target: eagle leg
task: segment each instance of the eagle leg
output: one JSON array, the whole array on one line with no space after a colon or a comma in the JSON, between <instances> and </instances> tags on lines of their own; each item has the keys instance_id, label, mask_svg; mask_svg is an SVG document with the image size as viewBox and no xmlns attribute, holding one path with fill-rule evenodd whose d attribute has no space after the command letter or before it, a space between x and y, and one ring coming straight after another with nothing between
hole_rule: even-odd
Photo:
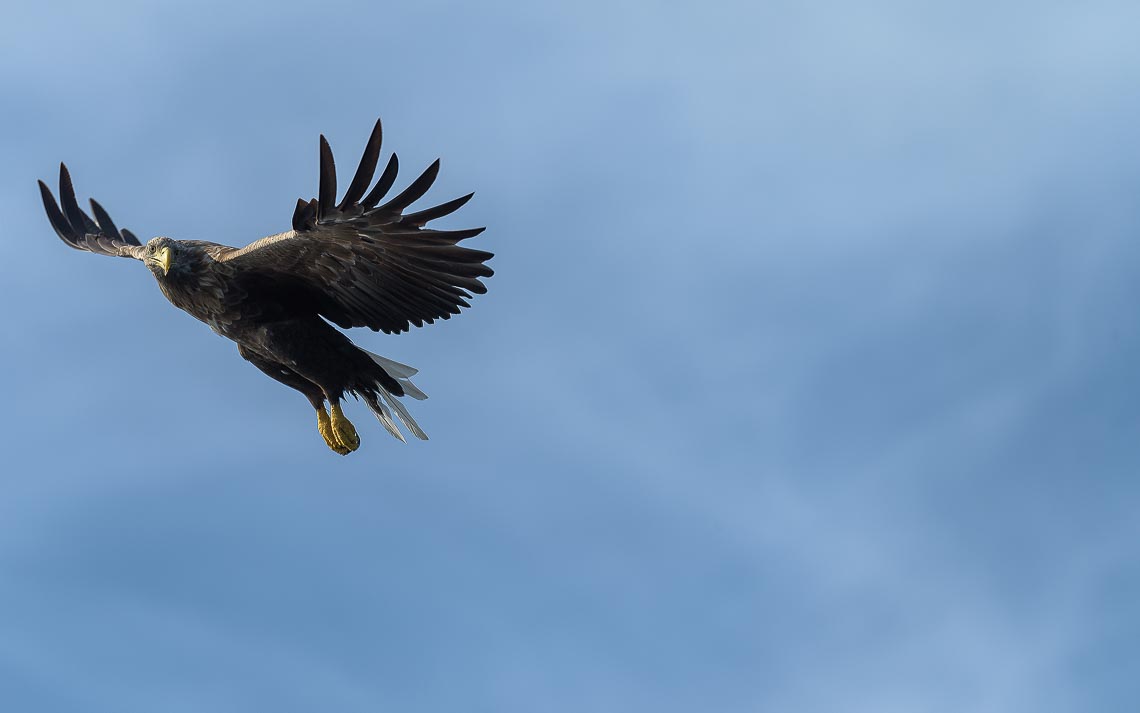
<instances>
[{"instance_id":1,"label":"eagle leg","mask_svg":"<svg viewBox=\"0 0 1140 713\"><path fill-rule=\"evenodd\" d=\"M323 438L330 449L342 455L346 455L354 450L342 444L336 437L331 420L322 403L317 409L317 413L318 431Z\"/></svg>"},{"instance_id":2,"label":"eagle leg","mask_svg":"<svg viewBox=\"0 0 1140 713\"><path fill-rule=\"evenodd\" d=\"M342 455L346 455L359 447L359 441L351 424L345 420L337 405L333 413L340 413L340 418L344 423L348 423L348 430L352 436L347 443L338 439L333 420L325 409L325 395L319 386L301 376L291 369L280 363L265 358L243 345L239 345L238 350L240 355L268 376L301 392L309 401L316 412L318 431L330 449Z\"/></svg>"},{"instance_id":3,"label":"eagle leg","mask_svg":"<svg viewBox=\"0 0 1140 713\"><path fill-rule=\"evenodd\" d=\"M330 421L329 425L332 435L340 446L345 449L344 454L357 450L360 444L360 440L353 424L345 417L341 409L339 401L335 400L330 403ZM330 440L326 435L326 441ZM339 449L333 448L339 453Z\"/></svg>"}]
</instances>

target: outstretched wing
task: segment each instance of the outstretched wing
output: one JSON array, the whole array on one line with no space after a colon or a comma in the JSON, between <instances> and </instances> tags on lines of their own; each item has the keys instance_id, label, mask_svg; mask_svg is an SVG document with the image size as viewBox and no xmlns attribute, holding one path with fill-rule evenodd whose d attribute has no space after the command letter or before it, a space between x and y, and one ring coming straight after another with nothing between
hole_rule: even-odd
<instances>
[{"instance_id":1,"label":"outstretched wing","mask_svg":"<svg viewBox=\"0 0 1140 713\"><path fill-rule=\"evenodd\" d=\"M336 204L336 175L332 152L323 134L320 138L320 178L318 199L299 200L293 218L293 230L255 242L239 250L222 251L216 257L251 278L249 283L292 289L291 301L300 298L322 315L342 327L365 327L394 334L459 313L473 293L486 293L486 288L478 278L492 276L493 270L484 264L493 253L457 246L460 241L479 235L484 228L444 231L425 228L425 223L458 210L473 194L413 213L402 212L429 190L439 170L438 160L397 196L380 205L395 180L399 162L394 154L370 191L381 150L382 126L378 120L353 179L340 203Z\"/></svg>"},{"instance_id":2,"label":"outstretched wing","mask_svg":"<svg viewBox=\"0 0 1140 713\"><path fill-rule=\"evenodd\" d=\"M61 162L59 191L62 210L55 200L50 190L42 181L38 182L45 209L50 222L57 235L70 247L104 255L143 259L143 250L138 239L127 229L118 229L103 207L92 198L90 203L95 220L81 209L77 201L68 169Z\"/></svg>"}]
</instances>

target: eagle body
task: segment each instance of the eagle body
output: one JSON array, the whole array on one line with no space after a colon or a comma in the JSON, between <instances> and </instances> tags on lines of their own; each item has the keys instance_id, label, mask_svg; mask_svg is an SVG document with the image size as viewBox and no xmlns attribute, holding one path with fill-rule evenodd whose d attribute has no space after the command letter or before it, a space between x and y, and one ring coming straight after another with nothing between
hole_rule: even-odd
<instances>
[{"instance_id":1,"label":"eagle body","mask_svg":"<svg viewBox=\"0 0 1140 713\"><path fill-rule=\"evenodd\" d=\"M67 167L60 165L60 205L41 181L39 185L50 223L64 242L75 249L143 260L170 302L237 344L239 354L268 376L301 392L317 412L318 430L331 450L345 455L360 446L358 434L339 404L347 393L363 399L387 430L403 441L397 420L421 440L427 437L398 398L427 398L410 380L417 370L357 347L339 328L363 327L394 334L459 313L473 294L487 291L480 280L494 273L485 263L493 254L457 245L484 229L443 231L425 228L427 222L458 210L472 194L410 214L404 210L428 190L438 171L438 160L396 197L380 204L394 182L399 164L394 154L370 191L380 151L381 127L377 122L352 182L340 203L335 205L336 175L331 150L323 135L320 140L320 182L318 198L298 201L293 217L293 229L261 239L239 249L211 242L157 237L143 245L127 230L119 230L99 203L90 200L94 219L78 207Z\"/></svg>"}]
</instances>

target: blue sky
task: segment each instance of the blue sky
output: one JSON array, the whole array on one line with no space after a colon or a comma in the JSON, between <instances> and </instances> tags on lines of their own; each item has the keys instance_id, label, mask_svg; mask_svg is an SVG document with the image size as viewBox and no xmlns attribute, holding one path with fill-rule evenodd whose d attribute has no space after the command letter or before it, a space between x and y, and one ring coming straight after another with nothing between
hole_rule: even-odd
<instances>
[{"instance_id":1,"label":"blue sky","mask_svg":"<svg viewBox=\"0 0 1140 713\"><path fill-rule=\"evenodd\" d=\"M0 264L6 404L0 417L0 701L15 711L686 711L906 712L1131 711L1140 693L1140 488L1137 476L1140 270L1140 60L1134 3L871 3L646 3L328 5L320 10L292 3L58 3L8 10L0 31L0 211L6 258ZM448 226L488 225L478 245L497 253L489 292L461 317L400 337L354 332L361 346L419 367L430 400L412 405L431 442L399 445L357 404L351 405L364 446L347 459L326 450L304 398L262 376L205 327L167 304L141 265L66 250L43 217L34 183L67 160L81 197L94 196L134 232L241 244L288 227L294 200L316 194L317 134L325 132L344 167L353 166L377 115L407 175L442 156L434 199L477 193Z\"/></svg>"}]
</instances>

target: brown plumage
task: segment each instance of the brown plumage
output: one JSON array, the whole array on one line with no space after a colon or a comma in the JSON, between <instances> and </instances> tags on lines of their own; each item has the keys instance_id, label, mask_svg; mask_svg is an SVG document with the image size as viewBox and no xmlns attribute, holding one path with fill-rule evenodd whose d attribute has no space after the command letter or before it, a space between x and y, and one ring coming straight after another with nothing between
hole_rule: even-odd
<instances>
[{"instance_id":1,"label":"brown plumage","mask_svg":"<svg viewBox=\"0 0 1140 713\"><path fill-rule=\"evenodd\" d=\"M239 354L273 378L302 392L317 411L319 428L330 448L343 454L355 450L360 440L338 406L346 392L362 397L388 430L403 441L392 414L418 437L427 438L396 397L426 398L409 380L416 370L360 349L327 322L343 328L362 327L394 334L458 314L472 296L487 291L480 279L494 274L486 264L492 253L459 246L460 242L478 235L484 228L444 231L426 228L426 223L456 211L471 198L471 194L416 212L403 212L430 189L440 168L438 159L402 192L380 204L395 182L399 164L394 154L370 191L381 150L382 125L377 121L356 173L340 203L336 203L336 175L332 152L324 136L320 136L320 179L317 199L297 201L290 231L263 238L239 249L208 242L157 237L142 245L130 231L119 229L100 205L91 199L93 219L79 207L66 166L60 166L60 204L41 180L39 184L47 216L60 239L73 248L105 255L136 258L147 264L168 300L238 344ZM323 410L326 400L331 406L331 417Z\"/></svg>"}]
</instances>

